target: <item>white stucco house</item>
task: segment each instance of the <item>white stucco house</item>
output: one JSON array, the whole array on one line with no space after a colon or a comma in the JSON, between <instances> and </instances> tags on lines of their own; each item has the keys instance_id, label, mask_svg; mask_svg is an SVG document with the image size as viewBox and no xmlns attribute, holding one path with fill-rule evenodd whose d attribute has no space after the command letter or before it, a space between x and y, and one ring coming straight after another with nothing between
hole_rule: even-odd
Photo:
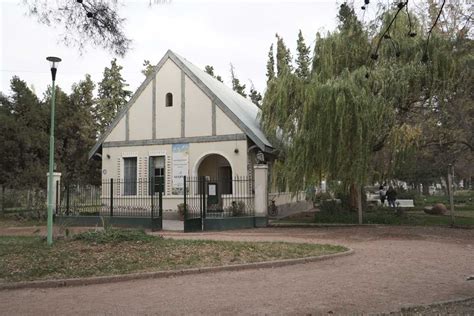
<instances>
[{"instance_id":1,"label":"white stucco house","mask_svg":"<svg viewBox=\"0 0 474 316\"><path fill-rule=\"evenodd\" d=\"M130 181L158 176L164 177L163 209L176 209L176 205L181 202L183 193L183 176L207 176L218 179L239 176L252 177L257 153L262 154L268 159L272 157L273 147L260 128L258 118L259 108L248 99L243 97L184 58L169 50L142 84L89 153L89 158L102 159L102 179L122 179ZM119 194L127 195L148 194L140 191L145 189L138 187L125 186L117 189ZM232 187L222 183L223 193L231 193Z\"/></svg>"}]
</instances>

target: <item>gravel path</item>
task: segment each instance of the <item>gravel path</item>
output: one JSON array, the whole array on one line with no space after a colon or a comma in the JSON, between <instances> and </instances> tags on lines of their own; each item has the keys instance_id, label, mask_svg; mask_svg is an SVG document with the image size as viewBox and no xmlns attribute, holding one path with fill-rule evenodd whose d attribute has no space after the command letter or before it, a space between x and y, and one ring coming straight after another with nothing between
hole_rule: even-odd
<instances>
[{"instance_id":1,"label":"gravel path","mask_svg":"<svg viewBox=\"0 0 474 316\"><path fill-rule=\"evenodd\" d=\"M460 230L437 228L407 227L348 227L344 228L294 228L288 229L278 228L197 234L165 233L167 237L208 239L307 242L339 244L354 248L355 255L324 261L277 268L185 276L165 279L146 280L78 287L50 289L31 289L0 292L0 313L7 315L21 314L38 315L91 314L95 315L216 314L224 315L245 314L328 314L376 313L396 311L405 306L426 304L441 301L474 297L474 281L466 281L466 276L474 274L474 230Z\"/></svg>"}]
</instances>

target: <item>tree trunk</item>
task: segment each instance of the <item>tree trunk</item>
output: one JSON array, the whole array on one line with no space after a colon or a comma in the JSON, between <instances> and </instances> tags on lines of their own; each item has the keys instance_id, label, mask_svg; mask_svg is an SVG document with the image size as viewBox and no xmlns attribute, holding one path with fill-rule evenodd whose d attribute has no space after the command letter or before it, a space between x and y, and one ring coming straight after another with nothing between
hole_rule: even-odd
<instances>
[{"instance_id":1,"label":"tree trunk","mask_svg":"<svg viewBox=\"0 0 474 316\"><path fill-rule=\"evenodd\" d=\"M453 190L453 186L452 175L451 170L448 170L448 177L447 175L448 181L448 187L450 206L451 224L452 225L456 224L455 223L454 208L453 194L454 194Z\"/></svg>"},{"instance_id":2,"label":"tree trunk","mask_svg":"<svg viewBox=\"0 0 474 316\"><path fill-rule=\"evenodd\" d=\"M420 184L418 183L415 184L415 189L417 193L418 194L422 193L421 192Z\"/></svg>"},{"instance_id":3,"label":"tree trunk","mask_svg":"<svg viewBox=\"0 0 474 316\"><path fill-rule=\"evenodd\" d=\"M357 186L355 183L351 184L350 189L349 203L350 209L351 211L355 211L358 210L358 196L359 198Z\"/></svg>"},{"instance_id":4,"label":"tree trunk","mask_svg":"<svg viewBox=\"0 0 474 316\"><path fill-rule=\"evenodd\" d=\"M2 202L1 208L1 212L0 216L3 216L5 213L5 185L2 185L2 193L1 204Z\"/></svg>"},{"instance_id":5,"label":"tree trunk","mask_svg":"<svg viewBox=\"0 0 474 316\"><path fill-rule=\"evenodd\" d=\"M362 186L358 186L358 197L357 201L358 217L358 221L359 225L362 225L363 221L362 214L362 200L363 188Z\"/></svg>"}]
</instances>

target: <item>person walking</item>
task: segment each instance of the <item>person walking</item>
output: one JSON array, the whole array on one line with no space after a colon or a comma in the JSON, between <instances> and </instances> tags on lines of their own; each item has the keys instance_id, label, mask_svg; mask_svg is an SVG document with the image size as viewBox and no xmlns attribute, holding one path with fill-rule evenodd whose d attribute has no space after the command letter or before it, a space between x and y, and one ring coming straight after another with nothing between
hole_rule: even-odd
<instances>
[{"instance_id":1,"label":"person walking","mask_svg":"<svg viewBox=\"0 0 474 316\"><path fill-rule=\"evenodd\" d=\"M388 202L389 207L391 207L395 208L396 206L395 204L397 196L397 192L395 190L392 186L389 186L388 191L387 189L386 195Z\"/></svg>"},{"instance_id":2,"label":"person walking","mask_svg":"<svg viewBox=\"0 0 474 316\"><path fill-rule=\"evenodd\" d=\"M386 198L386 191L384 183L383 185L380 185L379 190L379 195L380 201L382 205L383 206L384 206Z\"/></svg>"}]
</instances>

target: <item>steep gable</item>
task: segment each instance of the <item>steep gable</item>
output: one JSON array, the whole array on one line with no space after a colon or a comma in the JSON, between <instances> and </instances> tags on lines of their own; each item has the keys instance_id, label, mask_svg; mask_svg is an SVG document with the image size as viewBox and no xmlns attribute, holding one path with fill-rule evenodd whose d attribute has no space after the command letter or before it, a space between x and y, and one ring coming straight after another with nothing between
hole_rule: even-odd
<instances>
[{"instance_id":1,"label":"steep gable","mask_svg":"<svg viewBox=\"0 0 474 316\"><path fill-rule=\"evenodd\" d=\"M169 50L138 89L128 103L120 112L109 127L89 153L90 158L100 149L103 143L112 141L149 140L157 138L164 138L177 137L177 121L184 120L198 116L204 121L218 118L211 131L210 123L202 126L209 126L209 131L204 127L191 128L182 124L181 138L186 132L186 137L199 136L205 133L220 134L243 132L263 151L270 152L274 149L259 127L258 116L259 108L249 100L241 96L228 87L178 55ZM177 88L173 93L173 100L175 107L167 112L162 109L161 105L165 99L154 100L165 94L165 91L155 92L164 85L156 83L160 80L178 80L176 73L172 71L173 66L180 71L179 79L182 85L179 94ZM189 105L184 112L184 117L175 113L182 110L184 99L182 94L184 84L191 91L195 90L191 99L186 101ZM159 104L163 115L156 117L156 108L151 108L151 99L155 104ZM162 121L158 122L152 121L151 116ZM160 71L164 72L162 77ZM195 106L199 102L199 107Z\"/></svg>"}]
</instances>

